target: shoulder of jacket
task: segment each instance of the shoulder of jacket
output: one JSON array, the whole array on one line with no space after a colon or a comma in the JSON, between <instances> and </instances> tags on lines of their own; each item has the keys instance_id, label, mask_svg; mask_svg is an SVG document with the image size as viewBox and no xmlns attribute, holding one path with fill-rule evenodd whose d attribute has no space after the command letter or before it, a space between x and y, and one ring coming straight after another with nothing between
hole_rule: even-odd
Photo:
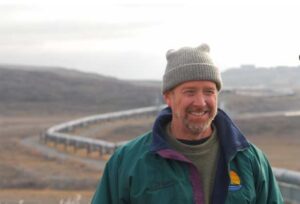
<instances>
[{"instance_id":1,"label":"shoulder of jacket","mask_svg":"<svg viewBox=\"0 0 300 204\"><path fill-rule=\"evenodd\" d=\"M266 166L268 165L268 161L263 151L253 144L249 142L249 146L246 148L240 151L236 154L235 158L241 160L239 159L250 162L252 167L254 171L261 169L262 166Z\"/></svg>"},{"instance_id":2,"label":"shoulder of jacket","mask_svg":"<svg viewBox=\"0 0 300 204\"><path fill-rule=\"evenodd\" d=\"M251 163L254 174L259 177L260 174L264 173L268 173L268 172L270 169L271 168L268 160L264 152L259 148L253 144L250 143L250 145L246 152L245 153L247 156Z\"/></svg>"},{"instance_id":3,"label":"shoulder of jacket","mask_svg":"<svg viewBox=\"0 0 300 204\"><path fill-rule=\"evenodd\" d=\"M248 150L249 154L250 155L255 159L260 160L264 160L266 159L265 155L262 150L255 145L251 143L249 143L250 145Z\"/></svg>"}]
</instances>

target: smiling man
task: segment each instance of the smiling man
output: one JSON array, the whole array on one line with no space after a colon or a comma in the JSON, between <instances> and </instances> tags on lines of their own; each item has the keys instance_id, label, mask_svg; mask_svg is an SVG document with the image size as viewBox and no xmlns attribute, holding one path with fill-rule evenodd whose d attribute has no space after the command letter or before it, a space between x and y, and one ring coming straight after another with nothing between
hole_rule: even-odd
<instances>
[{"instance_id":1,"label":"smiling man","mask_svg":"<svg viewBox=\"0 0 300 204\"><path fill-rule=\"evenodd\" d=\"M92 204L187 204L191 203L200 204L244 204L279 204L283 203L281 194L272 172L271 168L264 154L255 146L249 143L225 112L217 108L218 94L222 86L221 75L209 55L209 46L205 44L195 48L187 47L176 50L167 51L167 65L163 79L162 91L167 107L160 112L151 131L118 149L108 162L100 183L93 198Z\"/></svg>"},{"instance_id":2,"label":"smiling man","mask_svg":"<svg viewBox=\"0 0 300 204\"><path fill-rule=\"evenodd\" d=\"M202 138L209 137L212 132L211 124L217 112L217 89L215 83L210 81L190 81L180 85L173 90L165 93L164 96L166 102L168 106L172 109L174 118L172 118L171 129L174 134L175 138L179 139L194 140L198 140Z\"/></svg>"}]
</instances>

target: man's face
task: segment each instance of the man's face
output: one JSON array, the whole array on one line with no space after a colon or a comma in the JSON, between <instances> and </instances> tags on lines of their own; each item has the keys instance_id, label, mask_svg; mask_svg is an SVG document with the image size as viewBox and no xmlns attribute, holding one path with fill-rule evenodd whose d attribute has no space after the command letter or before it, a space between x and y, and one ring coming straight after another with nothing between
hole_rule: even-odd
<instances>
[{"instance_id":1,"label":"man's face","mask_svg":"<svg viewBox=\"0 0 300 204\"><path fill-rule=\"evenodd\" d=\"M190 81L181 84L176 87L170 91L164 94L165 101L172 110L173 115L172 122L176 129L183 133L195 135L204 134L207 130L211 128L211 124L213 120L217 113L217 96L218 92L215 83L210 81Z\"/></svg>"}]
</instances>

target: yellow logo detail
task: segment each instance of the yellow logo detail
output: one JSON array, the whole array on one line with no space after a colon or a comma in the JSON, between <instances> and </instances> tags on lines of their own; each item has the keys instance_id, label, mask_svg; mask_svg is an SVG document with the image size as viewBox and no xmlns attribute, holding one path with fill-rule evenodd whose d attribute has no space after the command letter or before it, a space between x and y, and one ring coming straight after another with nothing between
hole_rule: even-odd
<instances>
[{"instance_id":1,"label":"yellow logo detail","mask_svg":"<svg viewBox=\"0 0 300 204\"><path fill-rule=\"evenodd\" d=\"M231 170L230 173L231 186L232 185L240 185L241 181L240 182L240 178L236 172Z\"/></svg>"}]
</instances>

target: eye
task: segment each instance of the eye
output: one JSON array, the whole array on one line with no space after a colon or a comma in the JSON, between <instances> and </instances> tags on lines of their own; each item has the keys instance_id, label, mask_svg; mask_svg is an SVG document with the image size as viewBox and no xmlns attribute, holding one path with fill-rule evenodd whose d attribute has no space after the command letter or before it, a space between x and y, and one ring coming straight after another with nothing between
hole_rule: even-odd
<instances>
[{"instance_id":1,"label":"eye","mask_svg":"<svg viewBox=\"0 0 300 204\"><path fill-rule=\"evenodd\" d=\"M193 96L195 94L195 90L189 89L188 90L184 90L184 92L183 93L188 96Z\"/></svg>"},{"instance_id":2,"label":"eye","mask_svg":"<svg viewBox=\"0 0 300 204\"><path fill-rule=\"evenodd\" d=\"M204 90L204 93L207 95L211 95L215 94L216 90L214 89L208 89Z\"/></svg>"}]
</instances>

